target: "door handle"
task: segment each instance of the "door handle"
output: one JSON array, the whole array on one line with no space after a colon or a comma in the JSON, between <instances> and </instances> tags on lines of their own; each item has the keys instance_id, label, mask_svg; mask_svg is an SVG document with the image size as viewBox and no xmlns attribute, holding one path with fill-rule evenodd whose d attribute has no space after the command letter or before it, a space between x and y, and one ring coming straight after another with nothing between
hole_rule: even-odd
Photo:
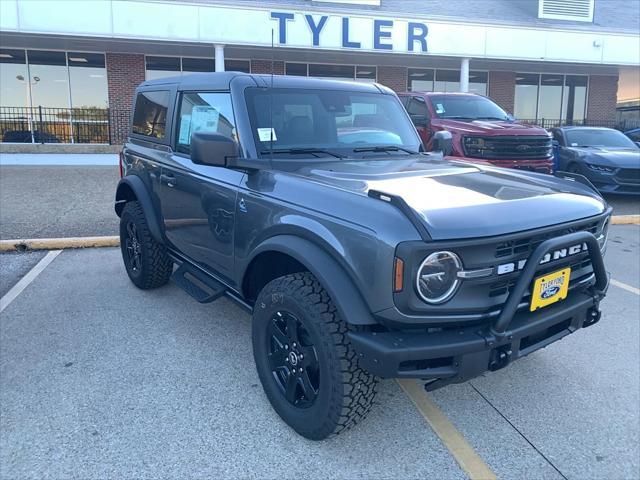
<instances>
[{"instance_id":1,"label":"door handle","mask_svg":"<svg viewBox=\"0 0 640 480\"><path fill-rule=\"evenodd\" d=\"M176 183L176 177L172 175L162 174L161 173L160 178L161 183L165 184L169 187L174 187Z\"/></svg>"}]
</instances>

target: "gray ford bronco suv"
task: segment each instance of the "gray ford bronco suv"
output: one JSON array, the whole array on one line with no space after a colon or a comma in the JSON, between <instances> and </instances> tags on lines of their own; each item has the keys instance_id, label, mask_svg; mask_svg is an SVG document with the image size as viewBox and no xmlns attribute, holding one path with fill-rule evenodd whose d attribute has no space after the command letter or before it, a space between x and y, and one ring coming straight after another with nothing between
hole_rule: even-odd
<instances>
[{"instance_id":1,"label":"gray ford bronco suv","mask_svg":"<svg viewBox=\"0 0 640 480\"><path fill-rule=\"evenodd\" d=\"M129 278L140 289L158 288L171 280L196 300L205 304L227 295L252 314L252 342L257 371L269 401L283 420L302 436L319 440L353 426L371 410L378 378L414 378L423 380L428 391L496 369L600 320L599 304L608 288L608 277L603 262L610 209L584 178L574 174L554 176L444 160L450 138L443 132L433 144L440 151L424 152L416 130L395 94L382 85L226 72L154 80L143 83L136 91L131 131L121 154L121 179L117 188L115 209L120 218L121 251Z\"/></svg>"}]
</instances>

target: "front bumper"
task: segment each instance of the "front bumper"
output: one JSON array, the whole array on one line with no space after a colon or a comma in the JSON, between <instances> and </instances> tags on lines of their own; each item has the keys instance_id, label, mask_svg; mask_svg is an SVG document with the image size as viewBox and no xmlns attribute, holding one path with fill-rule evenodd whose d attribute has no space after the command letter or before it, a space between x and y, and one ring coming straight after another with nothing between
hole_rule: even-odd
<instances>
[{"instance_id":1,"label":"front bumper","mask_svg":"<svg viewBox=\"0 0 640 480\"><path fill-rule=\"evenodd\" d=\"M640 175L635 178L622 176L618 168L618 173L606 173L596 172L581 164L580 169L580 173L582 174L592 182L601 193L610 193L632 195L636 195L640 194Z\"/></svg>"},{"instance_id":2,"label":"front bumper","mask_svg":"<svg viewBox=\"0 0 640 480\"><path fill-rule=\"evenodd\" d=\"M534 250L497 319L489 325L442 329L435 332L423 331L349 332L350 340L358 355L360 365L369 372L384 378L417 378L434 381L427 385L427 389L435 389L450 383L464 382L488 370L496 370L579 329L595 324L600 318L599 303L607 291L609 280L605 270L600 249L596 238L589 232L577 232L545 241ZM540 267L539 262L548 251L581 242L586 242L595 277L595 283L580 290L572 292L567 299L534 312L518 310L521 301Z\"/></svg>"}]
</instances>

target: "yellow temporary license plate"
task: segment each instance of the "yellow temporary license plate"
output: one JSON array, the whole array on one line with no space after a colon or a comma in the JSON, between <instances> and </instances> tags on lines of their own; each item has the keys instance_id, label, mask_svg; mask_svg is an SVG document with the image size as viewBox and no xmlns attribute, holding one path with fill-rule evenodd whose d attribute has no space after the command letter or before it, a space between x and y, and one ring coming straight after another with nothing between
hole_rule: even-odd
<instances>
[{"instance_id":1,"label":"yellow temporary license plate","mask_svg":"<svg viewBox=\"0 0 640 480\"><path fill-rule=\"evenodd\" d=\"M550 273L540 277L535 280L533 290L530 308L532 312L540 308L542 308L564 299L567 297L570 277L571 272L571 268L567 268L562 270Z\"/></svg>"}]
</instances>

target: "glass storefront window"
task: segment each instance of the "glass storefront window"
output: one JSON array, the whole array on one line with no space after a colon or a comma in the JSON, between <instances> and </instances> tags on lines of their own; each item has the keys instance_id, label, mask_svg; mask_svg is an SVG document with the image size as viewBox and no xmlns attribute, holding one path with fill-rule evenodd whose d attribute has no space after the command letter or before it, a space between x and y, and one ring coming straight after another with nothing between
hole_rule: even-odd
<instances>
[{"instance_id":1,"label":"glass storefront window","mask_svg":"<svg viewBox=\"0 0 640 480\"><path fill-rule=\"evenodd\" d=\"M434 85L434 70L430 69L408 69L408 87L409 91L420 92L429 92L433 91Z\"/></svg>"},{"instance_id":2,"label":"glass storefront window","mask_svg":"<svg viewBox=\"0 0 640 480\"><path fill-rule=\"evenodd\" d=\"M373 66L356 66L355 80L359 82L368 83L375 83L377 78L377 67Z\"/></svg>"},{"instance_id":3,"label":"glass storefront window","mask_svg":"<svg viewBox=\"0 0 640 480\"><path fill-rule=\"evenodd\" d=\"M541 78L538 107L538 119L561 119L561 114L563 85L564 75L542 75Z\"/></svg>"},{"instance_id":4,"label":"glass storefront window","mask_svg":"<svg viewBox=\"0 0 640 480\"><path fill-rule=\"evenodd\" d=\"M311 77L331 79L348 80L354 80L355 76L355 67L350 65L339 65L317 64L309 64L309 76Z\"/></svg>"},{"instance_id":5,"label":"glass storefront window","mask_svg":"<svg viewBox=\"0 0 640 480\"><path fill-rule=\"evenodd\" d=\"M181 70L180 59L179 57L146 56L146 79L150 80L180 75Z\"/></svg>"},{"instance_id":6,"label":"glass storefront window","mask_svg":"<svg viewBox=\"0 0 640 480\"><path fill-rule=\"evenodd\" d=\"M26 61L25 50L20 50L0 49L0 106L5 107L25 107L29 106L29 97L28 86L29 76Z\"/></svg>"},{"instance_id":7,"label":"glass storefront window","mask_svg":"<svg viewBox=\"0 0 640 480\"><path fill-rule=\"evenodd\" d=\"M582 75L542 74L518 73L516 79L515 102L515 117L526 120L547 120L564 121L571 123L583 121L585 117L587 98L588 76Z\"/></svg>"},{"instance_id":8,"label":"glass storefront window","mask_svg":"<svg viewBox=\"0 0 640 480\"><path fill-rule=\"evenodd\" d=\"M414 69L408 69L408 90L419 92L443 92L447 93L460 91L460 70L454 70ZM469 76L469 92L483 95L487 95L488 73L480 71L470 71Z\"/></svg>"},{"instance_id":9,"label":"glass storefront window","mask_svg":"<svg viewBox=\"0 0 640 480\"><path fill-rule=\"evenodd\" d=\"M528 120L535 120L537 117L538 91L540 76L537 74L516 74L516 80L514 104L514 114L516 118Z\"/></svg>"},{"instance_id":10,"label":"glass storefront window","mask_svg":"<svg viewBox=\"0 0 640 480\"><path fill-rule=\"evenodd\" d=\"M215 72L215 62L213 58L182 58L182 72L185 74L191 73L206 72Z\"/></svg>"},{"instance_id":11,"label":"glass storefront window","mask_svg":"<svg viewBox=\"0 0 640 480\"><path fill-rule=\"evenodd\" d=\"M233 71L246 73L250 73L250 61L246 60L242 60L226 59L225 62L225 71Z\"/></svg>"},{"instance_id":12,"label":"glass storefront window","mask_svg":"<svg viewBox=\"0 0 640 480\"><path fill-rule=\"evenodd\" d=\"M452 92L460 92L460 85L459 81L460 77L460 72L455 70L436 70L436 80L434 84L434 91L447 93Z\"/></svg>"},{"instance_id":13,"label":"glass storefront window","mask_svg":"<svg viewBox=\"0 0 640 480\"><path fill-rule=\"evenodd\" d=\"M486 72L471 71L469 75L469 92L474 93L485 96L487 95L488 73Z\"/></svg>"},{"instance_id":14,"label":"glass storefront window","mask_svg":"<svg viewBox=\"0 0 640 480\"><path fill-rule=\"evenodd\" d=\"M285 65L285 74L295 76L307 76L308 72L307 71L307 63L295 63L287 62Z\"/></svg>"},{"instance_id":15,"label":"glass storefront window","mask_svg":"<svg viewBox=\"0 0 640 480\"><path fill-rule=\"evenodd\" d=\"M588 80L588 76L572 75L566 75L563 97L563 116L568 122L583 121L585 116Z\"/></svg>"},{"instance_id":16,"label":"glass storefront window","mask_svg":"<svg viewBox=\"0 0 640 480\"><path fill-rule=\"evenodd\" d=\"M33 81L31 82L32 102L33 107L42 106L56 108L69 108L70 104L69 93L69 77L66 62L66 56L64 52L29 50L27 54L30 75Z\"/></svg>"},{"instance_id":17,"label":"glass storefront window","mask_svg":"<svg viewBox=\"0 0 640 480\"><path fill-rule=\"evenodd\" d=\"M67 56L68 60L71 97L71 104L73 108L94 109L98 108L103 109L108 107L108 95L107 74L105 66L105 58L103 54L68 52Z\"/></svg>"}]
</instances>

